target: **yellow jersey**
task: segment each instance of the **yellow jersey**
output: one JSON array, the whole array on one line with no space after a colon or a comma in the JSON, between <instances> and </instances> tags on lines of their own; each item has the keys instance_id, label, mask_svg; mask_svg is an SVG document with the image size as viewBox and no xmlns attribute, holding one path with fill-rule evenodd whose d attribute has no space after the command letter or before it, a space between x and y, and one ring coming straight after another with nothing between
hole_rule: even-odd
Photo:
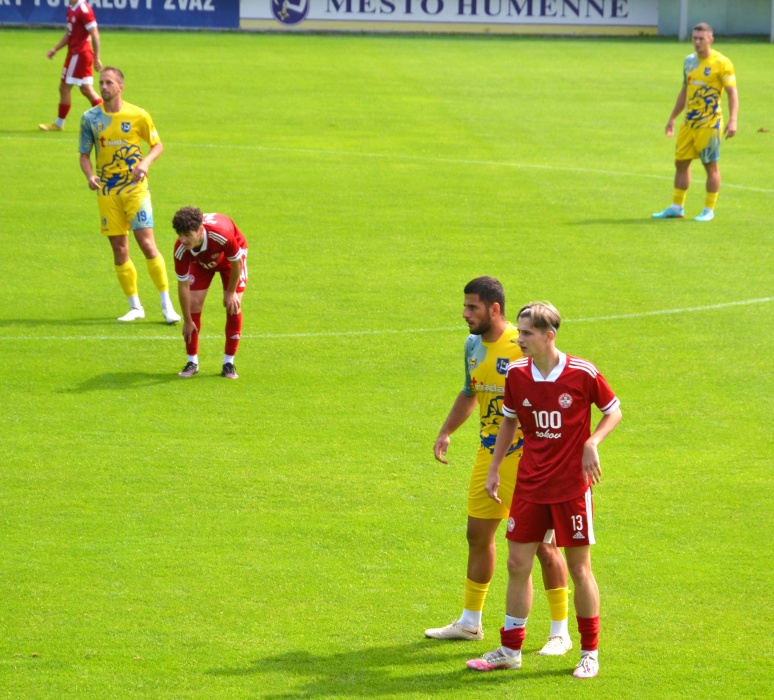
<instances>
[{"instance_id":1,"label":"yellow jersey","mask_svg":"<svg viewBox=\"0 0 774 700\"><path fill-rule=\"evenodd\" d=\"M496 341L490 343L486 342L478 335L470 335L465 344L465 383L462 391L466 396L477 396L480 413L480 430L481 446L493 453L497 435L503 417L502 406L505 389L505 377L509 364L523 356L517 343L518 329L509 322L506 329ZM520 428L509 451L521 448L523 435Z\"/></svg>"},{"instance_id":2,"label":"yellow jersey","mask_svg":"<svg viewBox=\"0 0 774 700\"><path fill-rule=\"evenodd\" d=\"M694 53L686 57L684 64L684 84L686 88L686 102L685 123L692 128L719 128L722 123L722 93L724 88L737 85L732 63L728 58L716 51L711 50L709 56L703 60Z\"/></svg>"},{"instance_id":3,"label":"yellow jersey","mask_svg":"<svg viewBox=\"0 0 774 700\"><path fill-rule=\"evenodd\" d=\"M79 153L89 155L94 148L96 152L96 173L100 178L102 194L120 194L132 188L147 189L147 177L137 184L132 181L131 174L133 169L144 157L140 146L143 141L152 147L161 141L149 113L134 105L123 102L121 109L114 113L104 112L101 104L87 111L82 115L80 132Z\"/></svg>"}]
</instances>

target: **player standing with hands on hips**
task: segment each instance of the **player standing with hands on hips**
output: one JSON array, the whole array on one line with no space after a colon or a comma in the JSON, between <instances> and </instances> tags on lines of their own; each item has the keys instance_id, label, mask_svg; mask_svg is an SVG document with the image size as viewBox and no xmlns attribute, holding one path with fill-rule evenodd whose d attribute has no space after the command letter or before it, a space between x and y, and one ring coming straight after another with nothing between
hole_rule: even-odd
<instances>
[{"instance_id":1,"label":"player standing with hands on hips","mask_svg":"<svg viewBox=\"0 0 774 700\"><path fill-rule=\"evenodd\" d=\"M479 408L479 428L481 440L469 482L467 506L467 526L468 558L463 593L463 610L460 618L443 627L425 630L425 637L446 640L483 640L482 612L496 563L495 535L502 520L507 517L522 450L522 434L515 433L499 466L501 502L494 502L486 493L485 486L501 421L505 374L510 363L523 356L517 342L517 329L505 318L505 293L499 281L492 277L484 276L473 279L465 286L463 315L471 334L464 343L465 381L437 438L434 447L434 457L444 465L451 434ZM568 609L567 568L560 551L549 536L537 549L552 620L549 638L539 653L543 655L563 655L572 647L567 627Z\"/></svg>"},{"instance_id":2,"label":"player standing with hands on hips","mask_svg":"<svg viewBox=\"0 0 774 700\"><path fill-rule=\"evenodd\" d=\"M241 232L228 216L214 213L204 214L199 208L188 206L177 211L172 220L173 227L178 236L174 249L175 269L178 281L178 293L184 321L182 331L186 345L187 363L178 376L185 378L192 378L199 370L198 345L202 311L208 290L216 273L220 275L224 292L223 305L226 311L225 350L221 376L231 379L238 379L234 361L241 335L242 323L241 301L247 282L247 243Z\"/></svg>"},{"instance_id":3,"label":"player standing with hands on hips","mask_svg":"<svg viewBox=\"0 0 774 700\"><path fill-rule=\"evenodd\" d=\"M505 623L501 631L501 647L467 663L468 668L480 671L520 669L522 663L521 650L526 634L526 623L532 604L532 586L531 575L535 553L547 530L554 530L558 547L564 547L568 567L575 587L574 601L581 641L581 659L573 674L576 678L592 678L599 672L598 639L600 624L599 590L591 568L590 545L595 543L591 486L602 479L597 447L621 420L620 402L595 366L588 361L562 353L556 348L555 340L561 321L558 311L549 303L538 302L525 305L517 314L518 342L524 357L509 364L505 383L504 414L487 479L486 490L492 499L499 502L500 477L498 469L519 427L524 433L524 450L510 512L507 535L509 549ZM591 404L596 405L604 414L592 434L591 427Z\"/></svg>"},{"instance_id":4,"label":"player standing with hands on hips","mask_svg":"<svg viewBox=\"0 0 774 700\"><path fill-rule=\"evenodd\" d=\"M97 192L102 234L108 237L114 257L114 271L131 307L118 321L131 322L145 317L138 293L137 271L130 257L128 235L131 230L145 257L148 272L160 295L162 313L168 325L181 321L170 300L168 279L164 260L155 243L153 228L153 212L147 178L149 167L164 150L152 118L145 110L123 101L124 75L117 67L104 67L100 77L100 89L104 103L85 112L82 117L79 148L81 168L90 189ZM142 141L151 147L144 157L141 149ZM91 150L95 150L96 174L91 161Z\"/></svg>"},{"instance_id":5,"label":"player standing with hands on hips","mask_svg":"<svg viewBox=\"0 0 774 700\"><path fill-rule=\"evenodd\" d=\"M665 129L667 137L673 136L675 119L685 109L685 120L679 131L676 144L673 202L666 210L652 214L653 219L684 218L684 206L690 182L690 167L693 159L700 158L705 168L707 176L704 210L694 220L701 222L712 221L721 182L719 167L720 152L723 133L727 140L736 134L739 103L733 65L729 59L711 48L714 39L712 26L700 22L693 28L692 37L695 52L686 57L683 70L683 84ZM729 117L727 125L723 129L722 106L722 95L724 87L728 94Z\"/></svg>"},{"instance_id":6,"label":"player standing with hands on hips","mask_svg":"<svg viewBox=\"0 0 774 700\"><path fill-rule=\"evenodd\" d=\"M50 60L62 48L67 45L68 51L62 72L59 88L60 96L57 119L52 123L39 124L39 129L45 131L62 131L71 107L71 92L73 84L79 86L81 92L90 102L93 107L101 104L102 100L93 87L93 68L99 71L103 68L100 58L100 38L95 15L90 5L84 0L70 0L67 12L67 29L57 44L46 53Z\"/></svg>"}]
</instances>

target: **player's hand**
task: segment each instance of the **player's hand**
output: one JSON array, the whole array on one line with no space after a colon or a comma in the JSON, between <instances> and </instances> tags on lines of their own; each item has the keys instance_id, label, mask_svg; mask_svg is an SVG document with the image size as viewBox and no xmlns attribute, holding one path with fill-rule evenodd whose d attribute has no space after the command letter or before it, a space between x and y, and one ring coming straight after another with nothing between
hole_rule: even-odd
<instances>
[{"instance_id":1,"label":"player's hand","mask_svg":"<svg viewBox=\"0 0 774 700\"><path fill-rule=\"evenodd\" d=\"M498 503L502 503L502 502L498 495L498 491L500 483L499 471L493 474L489 474L485 485L485 489L489 497Z\"/></svg>"},{"instance_id":2,"label":"player's hand","mask_svg":"<svg viewBox=\"0 0 774 700\"><path fill-rule=\"evenodd\" d=\"M102 62L99 58L95 58L93 64L93 68L97 71L101 71L103 66Z\"/></svg>"},{"instance_id":3,"label":"player's hand","mask_svg":"<svg viewBox=\"0 0 774 700\"><path fill-rule=\"evenodd\" d=\"M726 139L733 137L737 131L737 125L736 120L732 119L728 123L725 127L724 131Z\"/></svg>"},{"instance_id":4,"label":"player's hand","mask_svg":"<svg viewBox=\"0 0 774 700\"><path fill-rule=\"evenodd\" d=\"M193 335L198 332L198 330L193 320L189 320L185 319L183 323L182 330L182 334L186 342L188 343L192 342Z\"/></svg>"},{"instance_id":5,"label":"player's hand","mask_svg":"<svg viewBox=\"0 0 774 700\"><path fill-rule=\"evenodd\" d=\"M52 48L46 54L47 58L52 60L56 52L56 50Z\"/></svg>"},{"instance_id":6,"label":"player's hand","mask_svg":"<svg viewBox=\"0 0 774 700\"><path fill-rule=\"evenodd\" d=\"M588 481L590 479L592 484L597 484L601 482L601 475L602 475L598 452L596 445L588 442L584 444L582 463L582 467L584 476Z\"/></svg>"},{"instance_id":7,"label":"player's hand","mask_svg":"<svg viewBox=\"0 0 774 700\"><path fill-rule=\"evenodd\" d=\"M447 452L450 441L450 437L447 435L439 435L434 445L434 455L436 460L444 464L448 464L446 457Z\"/></svg>"},{"instance_id":8,"label":"player's hand","mask_svg":"<svg viewBox=\"0 0 774 700\"><path fill-rule=\"evenodd\" d=\"M147 168L143 167L141 163L133 169L131 173L132 179L134 183L138 183L145 179L147 172Z\"/></svg>"},{"instance_id":9,"label":"player's hand","mask_svg":"<svg viewBox=\"0 0 774 700\"><path fill-rule=\"evenodd\" d=\"M237 293L233 292L225 292L224 297L223 304L226 310L229 315L235 315L239 313L241 308L241 302Z\"/></svg>"},{"instance_id":10,"label":"player's hand","mask_svg":"<svg viewBox=\"0 0 774 700\"><path fill-rule=\"evenodd\" d=\"M674 123L673 121L669 121L666 125L665 129L665 133L667 137L672 137L674 133Z\"/></svg>"},{"instance_id":11,"label":"player's hand","mask_svg":"<svg viewBox=\"0 0 774 700\"><path fill-rule=\"evenodd\" d=\"M100 189L100 181L98 176L94 174L87 178L87 182L90 189L95 191Z\"/></svg>"}]
</instances>

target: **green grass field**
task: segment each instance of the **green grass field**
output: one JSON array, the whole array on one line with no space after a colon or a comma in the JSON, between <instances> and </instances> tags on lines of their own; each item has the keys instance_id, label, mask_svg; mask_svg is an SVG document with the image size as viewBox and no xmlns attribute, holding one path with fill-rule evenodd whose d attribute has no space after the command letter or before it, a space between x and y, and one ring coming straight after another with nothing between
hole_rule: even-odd
<instances>
[{"instance_id":1,"label":"green grass field","mask_svg":"<svg viewBox=\"0 0 774 700\"><path fill-rule=\"evenodd\" d=\"M435 698L767 698L772 692L771 468L774 163L774 48L768 43L715 41L736 63L741 104L739 134L724 146L717 218L708 225L690 220L703 206L703 171L696 165L684 221L651 221L650 214L670 203L674 143L662 134L690 46L666 41L188 34L103 31L103 59L126 72L125 99L151 111L166 148L150 173L158 241L171 274L172 214L186 203L232 215L250 243L250 276L236 383L217 377L223 349L223 312L216 292L205 307L198 378L177 379L186 357L178 329L164 325L138 249L133 247L147 319L127 326L114 321L126 308L99 225L95 198L78 169L77 124L86 102L78 93L64 134L40 134L35 125L54 118L61 56L44 58L61 31L1 30L0 225L4 252L0 260L0 465L0 697L18 699ZM601 448L604 481L596 491L595 571L602 591L601 676L590 682L571 678L576 652L565 658L537 657L548 626L548 604L537 590L521 673L473 674L463 662L496 646L504 609L505 545L484 613L485 642L445 644L422 639L424 628L448 623L461 609L466 487L478 435L473 420L453 436L449 468L434 462L431 445L463 381L462 286L480 273L498 276L509 294L509 318L523 301L549 298L565 316L559 347L597 363L623 402L624 422Z\"/></svg>"}]
</instances>

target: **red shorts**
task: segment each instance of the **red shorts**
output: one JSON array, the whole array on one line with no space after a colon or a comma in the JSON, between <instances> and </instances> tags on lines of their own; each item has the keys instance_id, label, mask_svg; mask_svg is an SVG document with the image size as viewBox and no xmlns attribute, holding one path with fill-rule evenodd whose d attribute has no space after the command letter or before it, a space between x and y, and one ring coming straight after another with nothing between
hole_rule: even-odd
<instances>
[{"instance_id":1,"label":"red shorts","mask_svg":"<svg viewBox=\"0 0 774 700\"><path fill-rule=\"evenodd\" d=\"M593 505L590 487L583 495L573 500L554 504L537 504L524 501L514 494L507 526L506 539L521 543L544 542L548 530L554 530L558 547L582 546L595 544L593 521Z\"/></svg>"},{"instance_id":2,"label":"red shorts","mask_svg":"<svg viewBox=\"0 0 774 700\"><path fill-rule=\"evenodd\" d=\"M205 269L197 264L191 264L189 270L189 289L193 291L200 290L208 290L216 273L220 273L223 290L227 289L232 268L230 264L224 267L209 269ZM246 252L243 261L242 272L236 289L236 293L241 293L245 290L248 278L247 271Z\"/></svg>"},{"instance_id":3,"label":"red shorts","mask_svg":"<svg viewBox=\"0 0 774 700\"><path fill-rule=\"evenodd\" d=\"M89 49L79 53L72 53L68 52L62 72L61 82L80 86L93 84L93 74L92 70L93 62L93 51Z\"/></svg>"}]
</instances>

